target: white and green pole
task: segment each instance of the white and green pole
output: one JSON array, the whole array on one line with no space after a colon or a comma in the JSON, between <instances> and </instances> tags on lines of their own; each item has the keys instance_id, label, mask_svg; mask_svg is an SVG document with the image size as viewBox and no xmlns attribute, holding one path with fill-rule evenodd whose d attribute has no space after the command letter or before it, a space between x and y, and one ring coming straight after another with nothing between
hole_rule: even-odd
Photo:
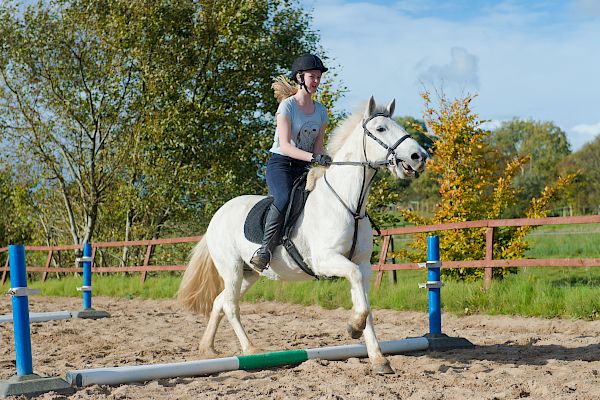
<instances>
[{"instance_id":1,"label":"white and green pole","mask_svg":"<svg viewBox=\"0 0 600 400\"><path fill-rule=\"evenodd\" d=\"M97 384L112 385L169 378L198 376L234 370L249 370L289 365L298 364L310 359L318 359L336 361L343 360L354 357L363 358L367 356L366 345L347 345L298 350L292 350L251 355L175 363L131 366L101 368L69 371L66 375L66 380L71 386L82 387ZM384 354L396 354L413 351L428 350L429 342L424 336L393 341L380 342L381 349Z\"/></svg>"}]
</instances>

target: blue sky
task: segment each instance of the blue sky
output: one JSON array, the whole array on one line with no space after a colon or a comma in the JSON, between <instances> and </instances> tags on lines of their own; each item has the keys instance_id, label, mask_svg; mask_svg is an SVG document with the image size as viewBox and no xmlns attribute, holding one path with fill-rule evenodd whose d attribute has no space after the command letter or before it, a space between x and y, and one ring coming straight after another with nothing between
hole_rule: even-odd
<instances>
[{"instance_id":1,"label":"blue sky","mask_svg":"<svg viewBox=\"0 0 600 400\"><path fill-rule=\"evenodd\" d=\"M313 26L320 32L322 45L338 67L339 75L349 91L339 105L341 109L351 110L366 101L371 94L382 103L396 97L396 115L421 116L424 106L419 94L425 88L441 88L451 97L467 93L478 93L473 106L481 118L496 121L510 120L514 117L554 122L566 132L573 151L600 134L600 0L540 0L490 1L377 0L365 1L343 0L301 0L313 17Z\"/></svg>"}]
</instances>

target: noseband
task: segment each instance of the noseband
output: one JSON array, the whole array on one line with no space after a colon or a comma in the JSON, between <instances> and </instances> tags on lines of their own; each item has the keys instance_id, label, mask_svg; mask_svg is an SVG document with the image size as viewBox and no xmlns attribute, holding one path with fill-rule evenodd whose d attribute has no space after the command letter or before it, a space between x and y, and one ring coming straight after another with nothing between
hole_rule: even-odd
<instances>
[{"instance_id":1,"label":"noseband","mask_svg":"<svg viewBox=\"0 0 600 400\"><path fill-rule=\"evenodd\" d=\"M363 179L361 192L359 196L356 212L352 210L337 193L328 181L325 173L323 176L325 182L332 192L353 217L355 222L354 227L353 240L348 259L351 260L355 250L357 238L358 226L359 221L367 215L365 209L365 214L361 215L360 211L366 200L366 194L374 177L380 168L392 166L397 167L402 160L396 153L397 147L411 135L406 134L396 141L392 146L388 146L387 144L370 132L366 125L373 119L379 116L387 118L391 118L389 114L385 113L375 113L363 121L362 126L364 131L363 142L363 149L365 161L348 161L332 162L331 165L340 165L363 166ZM368 161L366 153L366 136L374 140L387 151L385 159L380 161ZM367 168L376 170L367 186L365 186Z\"/></svg>"}]
</instances>

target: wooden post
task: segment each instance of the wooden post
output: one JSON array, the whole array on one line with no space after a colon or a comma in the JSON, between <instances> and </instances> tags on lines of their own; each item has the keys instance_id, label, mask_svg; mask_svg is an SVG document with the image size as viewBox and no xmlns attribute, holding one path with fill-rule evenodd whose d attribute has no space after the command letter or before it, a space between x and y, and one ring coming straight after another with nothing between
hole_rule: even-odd
<instances>
[{"instance_id":1,"label":"wooden post","mask_svg":"<svg viewBox=\"0 0 600 400\"><path fill-rule=\"evenodd\" d=\"M4 268L2 275L1 281L0 284L2 284L2 286L5 282L7 273L9 266L9 260L8 253L7 251L7 256Z\"/></svg>"},{"instance_id":2,"label":"wooden post","mask_svg":"<svg viewBox=\"0 0 600 400\"><path fill-rule=\"evenodd\" d=\"M391 284L396 284L397 282L397 271L395 270L392 270L388 271L388 279ZM393 254L394 251L394 243L393 236L390 235L390 249ZM395 258L392 257L392 262L396 263L395 262Z\"/></svg>"},{"instance_id":3,"label":"wooden post","mask_svg":"<svg viewBox=\"0 0 600 400\"><path fill-rule=\"evenodd\" d=\"M385 262L390 242L390 236L389 235L385 236L384 237L384 238L379 257L379 260L378 265L381 266L386 263ZM375 282L374 287L376 289L380 287L381 282L384 271L380 269L377 273Z\"/></svg>"},{"instance_id":4,"label":"wooden post","mask_svg":"<svg viewBox=\"0 0 600 400\"><path fill-rule=\"evenodd\" d=\"M42 282L46 282L45 281L50 270L49 270L52 258L53 252L52 248L51 250L49 250L49 251L46 263L44 267L44 271L42 275Z\"/></svg>"},{"instance_id":5,"label":"wooden post","mask_svg":"<svg viewBox=\"0 0 600 400\"><path fill-rule=\"evenodd\" d=\"M155 245L151 244L148 244L143 266L148 268L153 251ZM140 281L142 285L144 284L147 273L146 269L142 271Z\"/></svg>"},{"instance_id":6,"label":"wooden post","mask_svg":"<svg viewBox=\"0 0 600 400\"><path fill-rule=\"evenodd\" d=\"M488 227L486 231L486 246L485 261L493 261L493 249L494 231L494 227ZM491 286L493 274L493 268L490 262L484 269L484 290L488 290Z\"/></svg>"}]
</instances>

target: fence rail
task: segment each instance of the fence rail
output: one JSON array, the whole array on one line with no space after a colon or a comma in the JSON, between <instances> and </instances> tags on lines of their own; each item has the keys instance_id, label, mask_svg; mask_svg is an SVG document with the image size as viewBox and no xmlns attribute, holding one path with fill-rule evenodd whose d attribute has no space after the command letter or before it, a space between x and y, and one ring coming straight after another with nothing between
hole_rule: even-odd
<instances>
[{"instance_id":1,"label":"fence rail","mask_svg":"<svg viewBox=\"0 0 600 400\"><path fill-rule=\"evenodd\" d=\"M384 271L391 271L413 269L419 269L418 263L386 263L388 253L389 253L392 236L419 233L432 233L442 231L461 229L485 228L485 259L481 260L455 261L443 261L443 268L484 268L484 289L488 290L492 282L493 268L507 267L558 266L571 267L600 266L600 258L555 258L533 259L493 259L494 229L503 227L585 224L600 223L600 214L590 216L558 217L507 219L470 221L420 226L385 229L380 231L383 241L380 252L378 264L373 265L373 270L377 271L375 283L376 288L380 286Z\"/></svg>"},{"instance_id":2,"label":"fence rail","mask_svg":"<svg viewBox=\"0 0 600 400\"><path fill-rule=\"evenodd\" d=\"M491 285L493 268L511 267L552 266L579 267L600 266L600 258L555 258L533 259L493 259L494 229L503 227L584 224L600 223L600 214L591 216L508 219L469 221L442 224L385 229L381 230L382 243L377 264L371 266L376 273L375 287L379 287L385 271L394 272L398 270L419 269L418 263L387 263L388 255L393 236L420 233L433 233L441 231L460 229L485 228L486 246L485 259L481 260L457 261L443 261L443 268L484 268L484 289L488 289ZM93 243L93 253L91 257L95 257L97 249L121 247L146 246L143 265L121 267L117 266L97 267L92 262L92 269L93 273L104 272L108 273L119 272L140 272L142 284L145 280L148 272L165 271L180 271L185 269L185 265L152 265L151 260L155 247L161 245L198 242L202 236L187 237L132 241L104 242ZM71 267L51 266L53 256L62 251L73 251L82 249L83 245L67 245L63 246L25 246L27 252L48 252L44 266L31 266L27 268L28 272L41 272L43 281L51 273L81 273L83 268ZM4 266L1 270L2 274L0 284L4 283L9 272L8 256ZM0 248L0 254L7 252L7 248Z\"/></svg>"}]
</instances>

